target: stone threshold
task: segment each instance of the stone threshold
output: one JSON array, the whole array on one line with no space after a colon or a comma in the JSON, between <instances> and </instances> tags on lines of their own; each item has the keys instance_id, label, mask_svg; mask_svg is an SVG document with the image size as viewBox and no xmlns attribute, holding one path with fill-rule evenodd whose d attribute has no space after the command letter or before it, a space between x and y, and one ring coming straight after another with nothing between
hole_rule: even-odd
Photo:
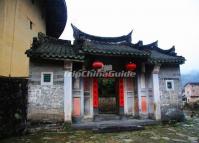
<instances>
[{"instance_id":1,"label":"stone threshold","mask_svg":"<svg viewBox=\"0 0 199 143\"><path fill-rule=\"evenodd\" d=\"M80 130L90 130L94 132L102 133L109 132L113 132L130 131L135 131L144 129L144 126L152 125L156 125L160 123L160 122L154 120L148 119L128 119L126 120L117 120L101 121L97 122L93 121L83 122L85 123L79 123L73 124L71 125L73 129Z\"/></svg>"}]
</instances>

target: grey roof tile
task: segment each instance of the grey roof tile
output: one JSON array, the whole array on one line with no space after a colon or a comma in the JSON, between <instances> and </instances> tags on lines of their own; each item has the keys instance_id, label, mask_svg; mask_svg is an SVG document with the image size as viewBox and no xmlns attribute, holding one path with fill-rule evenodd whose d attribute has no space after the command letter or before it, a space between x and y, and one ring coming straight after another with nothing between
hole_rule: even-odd
<instances>
[{"instance_id":1,"label":"grey roof tile","mask_svg":"<svg viewBox=\"0 0 199 143\"><path fill-rule=\"evenodd\" d=\"M67 59L74 60L78 60L83 61L85 57L86 54L97 55L112 55L117 56L138 57L136 58L142 57L146 57L150 63L160 63L177 64L181 64L185 62L185 58L181 56L177 56L175 52L175 47L170 48L172 49L164 50L158 47L158 45L157 41L153 43L147 45L143 45L141 41L136 44L126 43L111 43L91 41L84 40L81 42L76 40L74 46L73 44L72 46L70 41L57 39L45 36L40 33L38 36L38 40L34 38L32 48L26 51L27 56L37 58L63 60Z\"/></svg>"}]
</instances>

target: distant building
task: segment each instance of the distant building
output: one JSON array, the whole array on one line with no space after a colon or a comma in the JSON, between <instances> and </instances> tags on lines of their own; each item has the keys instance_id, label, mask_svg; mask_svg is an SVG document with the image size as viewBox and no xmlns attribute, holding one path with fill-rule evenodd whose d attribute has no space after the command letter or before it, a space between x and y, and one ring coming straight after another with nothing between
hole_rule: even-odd
<instances>
[{"instance_id":1,"label":"distant building","mask_svg":"<svg viewBox=\"0 0 199 143\"><path fill-rule=\"evenodd\" d=\"M188 83L184 86L183 91L183 100L187 103L193 103L197 101L199 101L199 82L192 82Z\"/></svg>"},{"instance_id":2,"label":"distant building","mask_svg":"<svg viewBox=\"0 0 199 143\"><path fill-rule=\"evenodd\" d=\"M0 0L0 77L29 77L29 60L24 53L31 46L33 37L37 36L38 32L42 32L52 37L59 38L65 27L66 22L67 18L67 12L66 7L65 0Z\"/></svg>"},{"instance_id":3,"label":"distant building","mask_svg":"<svg viewBox=\"0 0 199 143\"><path fill-rule=\"evenodd\" d=\"M71 41L58 39L39 34L38 38L34 38L32 46L26 53L30 60L30 65L29 69L30 73L28 99L28 119L32 121L37 120L42 121L51 120L71 122L71 121L94 120L104 114L111 116L114 114L121 117L139 118L150 118L158 120L164 119L168 112L175 111L174 115L179 112L174 109L179 109L182 100L180 94L181 89L180 84L181 77L180 72L180 64L185 63L185 58L176 54L174 46L167 50L160 49L157 41L150 44L144 45L142 41L133 44L131 40L131 32L126 35L118 37L100 37L88 34L83 32L76 27L72 25L75 41L71 45ZM104 69L102 65L106 66L106 70L116 73L127 72L133 69L134 76L121 77L114 74L107 73L102 77L93 76L89 78L88 73L99 72ZM84 71L84 76L76 77L73 75L78 71ZM100 69L95 69L100 67Z\"/></svg>"}]
</instances>

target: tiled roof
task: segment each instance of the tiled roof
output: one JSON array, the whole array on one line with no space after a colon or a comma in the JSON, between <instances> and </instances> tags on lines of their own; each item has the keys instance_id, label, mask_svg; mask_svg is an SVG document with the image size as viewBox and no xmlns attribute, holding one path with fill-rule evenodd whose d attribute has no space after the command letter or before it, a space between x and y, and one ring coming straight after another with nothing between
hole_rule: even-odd
<instances>
[{"instance_id":1,"label":"tiled roof","mask_svg":"<svg viewBox=\"0 0 199 143\"><path fill-rule=\"evenodd\" d=\"M142 41L139 41L138 43L134 45L136 47L141 50L143 50L149 53L150 55L148 59L149 62L152 63L164 63L173 64L171 63L176 64L174 63L179 64L183 64L185 62L185 58L181 56L177 56L177 54L175 52L175 48L174 46L171 48L167 50L164 50L158 47L158 41L156 41L150 44L145 45L144 46Z\"/></svg>"},{"instance_id":2,"label":"tiled roof","mask_svg":"<svg viewBox=\"0 0 199 143\"><path fill-rule=\"evenodd\" d=\"M122 44L113 44L105 43L91 42L85 41L82 47L85 54L86 53L94 54L105 55L116 55L121 56L138 57L145 57L149 56L149 53L148 53L144 51L142 51L132 47L133 46Z\"/></svg>"},{"instance_id":3,"label":"tiled roof","mask_svg":"<svg viewBox=\"0 0 199 143\"><path fill-rule=\"evenodd\" d=\"M185 60L184 57L178 56L170 55L156 51L157 50L150 50L151 55L150 56L149 61L152 63L180 63L180 64L184 63Z\"/></svg>"},{"instance_id":4,"label":"tiled roof","mask_svg":"<svg viewBox=\"0 0 199 143\"><path fill-rule=\"evenodd\" d=\"M111 43L95 41L89 40L75 39L74 43L72 46L70 41L57 39L49 37L46 36L40 33L38 36L38 39L34 38L33 44L31 49L27 50L26 53L28 57L37 58L47 59L62 60L67 60L65 59L83 61L86 55L91 55L120 56L122 56L134 58L147 58L149 63L156 64L156 63L167 64L182 64L185 62L185 58L181 56L177 56L175 52L175 47L170 48L172 49L164 50L158 47L158 45L157 41L153 43L147 45L143 45L141 41L136 44L129 43L123 42L125 43Z\"/></svg>"},{"instance_id":5,"label":"tiled roof","mask_svg":"<svg viewBox=\"0 0 199 143\"><path fill-rule=\"evenodd\" d=\"M140 41L136 44L132 44L131 41L131 36L132 32L125 36L108 38L106 37L100 37L91 35L83 32L76 27L72 25L73 29L73 33L75 40L81 40L85 41L82 47L83 47L83 52L95 55L99 54L108 55L116 55L133 57L148 56L148 61L151 63L158 63L179 64L183 64L185 60L185 58L181 56L177 56L175 52L175 47L170 48L172 49L164 50L158 47L158 41L156 41L152 43L144 46L142 41Z\"/></svg>"},{"instance_id":6,"label":"tiled roof","mask_svg":"<svg viewBox=\"0 0 199 143\"><path fill-rule=\"evenodd\" d=\"M31 49L27 50L26 53L28 57L40 58L45 59L63 60L65 59L78 60L82 60L84 59L84 55L81 54L72 46L70 41L57 39L42 36L42 34L41 33L38 40L36 39L35 38Z\"/></svg>"},{"instance_id":7,"label":"tiled roof","mask_svg":"<svg viewBox=\"0 0 199 143\"><path fill-rule=\"evenodd\" d=\"M199 82L189 82L187 83L186 83L184 87L188 85L195 85L199 86Z\"/></svg>"}]
</instances>

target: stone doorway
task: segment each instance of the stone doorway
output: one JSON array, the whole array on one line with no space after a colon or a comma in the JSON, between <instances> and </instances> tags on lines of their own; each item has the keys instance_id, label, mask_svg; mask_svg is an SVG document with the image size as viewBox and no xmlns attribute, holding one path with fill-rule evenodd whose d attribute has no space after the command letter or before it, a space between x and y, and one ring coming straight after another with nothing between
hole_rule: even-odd
<instances>
[{"instance_id":1,"label":"stone doorway","mask_svg":"<svg viewBox=\"0 0 199 143\"><path fill-rule=\"evenodd\" d=\"M99 97L98 95L99 101L99 114L117 114L118 112L118 97L117 90L118 92L117 85L117 79L115 78L99 78L98 81L98 87Z\"/></svg>"}]
</instances>

